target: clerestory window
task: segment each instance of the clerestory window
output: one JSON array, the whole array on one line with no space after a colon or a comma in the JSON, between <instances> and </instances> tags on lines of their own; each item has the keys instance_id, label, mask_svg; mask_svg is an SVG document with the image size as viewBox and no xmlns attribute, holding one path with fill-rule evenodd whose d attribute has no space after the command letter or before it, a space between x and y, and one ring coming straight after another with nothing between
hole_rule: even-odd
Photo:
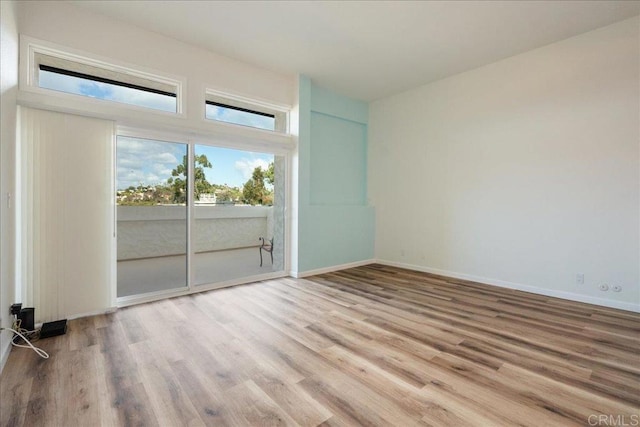
<instances>
[{"instance_id":1,"label":"clerestory window","mask_svg":"<svg viewBox=\"0 0 640 427\"><path fill-rule=\"evenodd\" d=\"M41 88L97 99L127 104L157 110L174 113L179 112L179 103L180 83L126 69L119 67L103 66L43 53L37 51L34 55L33 73L34 77L34 85Z\"/></svg>"},{"instance_id":2,"label":"clerestory window","mask_svg":"<svg viewBox=\"0 0 640 427\"><path fill-rule=\"evenodd\" d=\"M276 132L285 133L287 130L287 112L283 109L278 109L273 107L211 93L207 93L206 100L206 108L205 115L206 119L219 121L233 124L252 127Z\"/></svg>"}]
</instances>

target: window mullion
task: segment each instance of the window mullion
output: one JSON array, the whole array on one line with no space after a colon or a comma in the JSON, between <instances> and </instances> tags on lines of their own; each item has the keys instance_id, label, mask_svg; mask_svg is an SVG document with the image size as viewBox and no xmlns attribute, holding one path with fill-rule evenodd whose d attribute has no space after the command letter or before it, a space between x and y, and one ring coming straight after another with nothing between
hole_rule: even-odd
<instances>
[{"instance_id":1,"label":"window mullion","mask_svg":"<svg viewBox=\"0 0 640 427\"><path fill-rule=\"evenodd\" d=\"M187 209L187 280L187 286L189 290L193 290L193 271L192 266L194 258L194 240L192 235L194 228L193 224L195 220L194 209L195 180L194 167L195 158L194 154L195 150L195 143L191 140L188 141L187 158L187 195L186 199Z\"/></svg>"}]
</instances>

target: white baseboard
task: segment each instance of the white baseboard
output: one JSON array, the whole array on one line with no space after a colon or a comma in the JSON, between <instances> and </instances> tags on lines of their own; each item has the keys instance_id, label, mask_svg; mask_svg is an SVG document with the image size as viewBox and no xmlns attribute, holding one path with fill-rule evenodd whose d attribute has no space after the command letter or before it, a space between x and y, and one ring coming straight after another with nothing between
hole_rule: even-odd
<instances>
[{"instance_id":1,"label":"white baseboard","mask_svg":"<svg viewBox=\"0 0 640 427\"><path fill-rule=\"evenodd\" d=\"M327 267L301 272L297 272L291 271L290 274L291 276L297 278L301 278L321 274L342 270L361 266L371 264L377 261L373 259L371 259L348 263Z\"/></svg>"},{"instance_id":2,"label":"white baseboard","mask_svg":"<svg viewBox=\"0 0 640 427\"><path fill-rule=\"evenodd\" d=\"M528 292L541 295L602 306L640 313L640 304L611 300L563 291L559 291L555 290L494 279L487 278L461 273L404 263L384 260L375 260L376 263L384 265L445 276L458 279L467 280L484 284Z\"/></svg>"},{"instance_id":3,"label":"white baseboard","mask_svg":"<svg viewBox=\"0 0 640 427\"><path fill-rule=\"evenodd\" d=\"M165 299L189 295L228 287L264 281L287 276L287 272L279 271L234 279L210 284L196 285L189 289L161 291L143 294L117 298L117 305L119 308L146 303L152 302Z\"/></svg>"},{"instance_id":4,"label":"white baseboard","mask_svg":"<svg viewBox=\"0 0 640 427\"><path fill-rule=\"evenodd\" d=\"M67 317L67 320L72 320L87 317L99 315L112 313L116 311L118 307L111 307L109 308L90 312L71 315Z\"/></svg>"}]
</instances>

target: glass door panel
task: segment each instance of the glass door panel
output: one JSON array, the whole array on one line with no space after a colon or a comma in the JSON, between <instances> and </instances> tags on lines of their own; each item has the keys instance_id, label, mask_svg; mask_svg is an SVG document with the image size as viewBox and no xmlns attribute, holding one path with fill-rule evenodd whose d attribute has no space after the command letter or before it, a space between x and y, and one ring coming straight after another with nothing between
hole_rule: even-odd
<instances>
[{"instance_id":1,"label":"glass door panel","mask_svg":"<svg viewBox=\"0 0 640 427\"><path fill-rule=\"evenodd\" d=\"M193 283L197 285L224 282L271 272L284 270L284 245L285 157L204 145L194 145L194 219L192 234L194 256L192 265Z\"/></svg>"},{"instance_id":2,"label":"glass door panel","mask_svg":"<svg viewBox=\"0 0 640 427\"><path fill-rule=\"evenodd\" d=\"M118 136L116 150L117 177L116 188L117 222L117 296L122 297L183 288L187 287L187 148L187 144Z\"/></svg>"}]
</instances>

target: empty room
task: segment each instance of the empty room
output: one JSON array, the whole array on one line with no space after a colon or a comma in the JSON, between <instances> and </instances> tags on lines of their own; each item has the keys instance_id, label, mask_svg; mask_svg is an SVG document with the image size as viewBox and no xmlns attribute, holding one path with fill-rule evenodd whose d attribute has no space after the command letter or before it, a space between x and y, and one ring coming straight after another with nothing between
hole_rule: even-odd
<instances>
[{"instance_id":1,"label":"empty room","mask_svg":"<svg viewBox=\"0 0 640 427\"><path fill-rule=\"evenodd\" d=\"M0 426L640 426L640 1L0 1Z\"/></svg>"}]
</instances>

